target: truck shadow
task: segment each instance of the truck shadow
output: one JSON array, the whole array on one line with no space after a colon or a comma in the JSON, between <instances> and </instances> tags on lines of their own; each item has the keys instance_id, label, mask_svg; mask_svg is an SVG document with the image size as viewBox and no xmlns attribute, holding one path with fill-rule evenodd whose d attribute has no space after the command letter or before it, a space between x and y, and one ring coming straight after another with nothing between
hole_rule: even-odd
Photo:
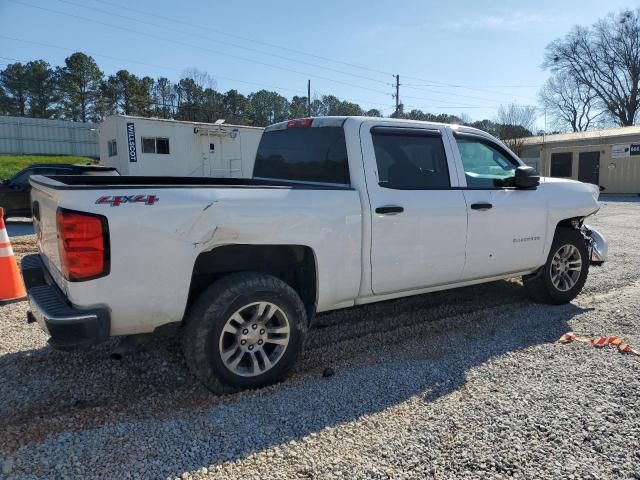
<instances>
[{"instance_id":1,"label":"truck shadow","mask_svg":"<svg viewBox=\"0 0 640 480\"><path fill-rule=\"evenodd\" d=\"M429 403L462 388L469 372L492 359L532 346L553 342L570 329L567 321L585 311L575 306L552 307L528 303L518 285L510 281L489 284L360 307L319 316L310 334L305 355L289 381L254 392L216 397L203 389L187 370L174 338L159 339L145 351L119 362L109 361L107 345L72 355L41 349L0 356L0 379L7 389L17 389L29 394L17 401L0 400L0 425L8 434L0 446L0 452L14 451L8 438L20 435L20 442L31 442L14 452L16 457L45 456L50 442L55 442L57 435L68 428L65 418L71 419L83 409L82 431L62 434L76 437L70 448L81 465L89 465L87 456L113 455L113 471L104 473L119 478L157 445L166 442L172 449L152 454L153 476L176 475L222 462L237 460L259 452L392 407L415 397ZM112 445L106 453L99 442L122 436L122 425L127 423L129 435L120 452ZM336 375L323 379L321 372L330 365ZM68 472L89 476L91 471L75 471L70 463ZM32 422L34 431L43 432L50 437L28 432Z\"/></svg>"}]
</instances>

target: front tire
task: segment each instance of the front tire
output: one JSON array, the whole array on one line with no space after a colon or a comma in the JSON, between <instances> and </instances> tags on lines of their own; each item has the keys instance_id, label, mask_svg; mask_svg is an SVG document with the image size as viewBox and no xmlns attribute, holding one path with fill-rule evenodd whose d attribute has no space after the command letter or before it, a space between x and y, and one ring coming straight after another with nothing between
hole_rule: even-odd
<instances>
[{"instance_id":1,"label":"front tire","mask_svg":"<svg viewBox=\"0 0 640 480\"><path fill-rule=\"evenodd\" d=\"M587 279L589 266L589 255L585 240L580 232L574 229L559 227L556 232L547 261L541 269L534 274L523 277L523 283L530 298L537 302L557 305L569 303L580 293Z\"/></svg>"},{"instance_id":2,"label":"front tire","mask_svg":"<svg viewBox=\"0 0 640 480\"><path fill-rule=\"evenodd\" d=\"M262 387L282 380L290 370L300 355L307 330L307 317L305 308L299 296L288 284L273 276L257 273L235 273L222 278L208 288L199 296L189 314L183 338L183 349L188 366L204 385L213 392L220 393L241 389Z\"/></svg>"}]
</instances>

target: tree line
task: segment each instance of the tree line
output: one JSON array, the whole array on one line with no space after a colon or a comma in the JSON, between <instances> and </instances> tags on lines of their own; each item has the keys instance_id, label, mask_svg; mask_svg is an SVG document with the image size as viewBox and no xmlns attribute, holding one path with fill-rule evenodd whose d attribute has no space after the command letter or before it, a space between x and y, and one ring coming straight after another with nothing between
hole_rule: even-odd
<instances>
[{"instance_id":1,"label":"tree line","mask_svg":"<svg viewBox=\"0 0 640 480\"><path fill-rule=\"evenodd\" d=\"M290 100L276 92L263 90L244 95L233 89L224 93L216 91L214 78L194 68L176 83L165 77L153 78L149 76L139 77L124 69L118 71L114 74L106 76L92 57L81 52L76 52L65 59L63 67L53 67L43 60L35 60L24 64L19 62L10 64L0 72L0 114L46 118L57 118L80 122L99 121L111 114L122 114L192 121L211 122L223 117L230 123L263 126L289 118L308 115L307 97L295 96ZM359 115L382 116L378 110L364 110L359 105L328 95L311 100L311 115Z\"/></svg>"},{"instance_id":2,"label":"tree line","mask_svg":"<svg viewBox=\"0 0 640 480\"><path fill-rule=\"evenodd\" d=\"M79 122L97 122L111 114L121 114L191 121L212 122L220 118L234 124L264 126L291 118L313 116L361 115L382 117L382 112L376 109L365 110L358 104L340 99L332 94L312 99L310 105L306 96L293 96L290 100L274 91L262 90L245 95L233 89L223 93L216 90L214 77L196 69L188 70L179 81L173 82L165 77L153 78L149 76L139 77L123 69L107 77L92 57L78 51L65 59L64 66L53 67L43 60L9 64L0 74L0 114L63 119ZM418 109L405 112L401 104L399 111L391 116L410 119L473 125L503 136L506 132L495 121L485 120L474 122L464 115L426 113Z\"/></svg>"}]
</instances>

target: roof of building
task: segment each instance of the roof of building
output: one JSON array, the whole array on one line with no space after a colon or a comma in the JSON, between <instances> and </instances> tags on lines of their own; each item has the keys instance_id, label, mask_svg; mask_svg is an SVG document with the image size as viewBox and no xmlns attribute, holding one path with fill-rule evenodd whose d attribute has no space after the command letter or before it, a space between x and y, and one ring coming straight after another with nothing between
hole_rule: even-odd
<instances>
[{"instance_id":1,"label":"roof of building","mask_svg":"<svg viewBox=\"0 0 640 480\"><path fill-rule=\"evenodd\" d=\"M569 142L573 141L582 140L601 139L622 137L629 136L640 136L640 126L630 126L628 127L621 127L609 129L578 132L557 134L529 137L524 140L524 144L528 145Z\"/></svg>"},{"instance_id":2,"label":"roof of building","mask_svg":"<svg viewBox=\"0 0 640 480\"><path fill-rule=\"evenodd\" d=\"M232 124L224 122L219 124L214 123L200 122L170 119L166 119L157 117L146 117L121 114L115 114L106 116L105 120L112 117L116 117L126 119L159 122L186 124L208 127L214 126L219 127L231 127L247 129L254 129L263 130L265 127L257 127L253 126Z\"/></svg>"}]
</instances>

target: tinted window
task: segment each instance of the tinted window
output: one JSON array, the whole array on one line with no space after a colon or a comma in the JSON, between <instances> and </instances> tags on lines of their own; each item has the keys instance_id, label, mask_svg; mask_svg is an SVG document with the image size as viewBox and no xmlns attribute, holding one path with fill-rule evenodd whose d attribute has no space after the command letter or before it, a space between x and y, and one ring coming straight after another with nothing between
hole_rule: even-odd
<instances>
[{"instance_id":1,"label":"tinted window","mask_svg":"<svg viewBox=\"0 0 640 480\"><path fill-rule=\"evenodd\" d=\"M490 142L478 139L470 138L457 137L456 140L460 153L466 177L467 187L474 188L497 188L509 186L510 180L514 178L516 169L519 164L504 151Z\"/></svg>"},{"instance_id":2,"label":"tinted window","mask_svg":"<svg viewBox=\"0 0 640 480\"><path fill-rule=\"evenodd\" d=\"M16 175L12 178L10 183L16 185L24 185L28 184L29 180L29 177L34 174L38 174L32 170L28 170L28 171L23 172Z\"/></svg>"},{"instance_id":3,"label":"tinted window","mask_svg":"<svg viewBox=\"0 0 640 480\"><path fill-rule=\"evenodd\" d=\"M157 138L156 141L156 153L161 154L169 154L169 139L167 138Z\"/></svg>"},{"instance_id":4,"label":"tinted window","mask_svg":"<svg viewBox=\"0 0 640 480\"><path fill-rule=\"evenodd\" d=\"M263 134L258 148L254 169L254 177L301 181L342 184L349 184L348 162L343 127L304 127L270 131Z\"/></svg>"},{"instance_id":5,"label":"tinted window","mask_svg":"<svg viewBox=\"0 0 640 480\"><path fill-rule=\"evenodd\" d=\"M551 158L551 166L550 175L553 177L572 177L572 152L567 152L565 153L552 153Z\"/></svg>"},{"instance_id":6,"label":"tinted window","mask_svg":"<svg viewBox=\"0 0 640 480\"><path fill-rule=\"evenodd\" d=\"M386 188L397 189L443 189L451 187L446 156L441 136L415 130L404 133L399 132L400 128L386 128L382 127L372 129L374 147L378 172L379 185Z\"/></svg>"},{"instance_id":7,"label":"tinted window","mask_svg":"<svg viewBox=\"0 0 640 480\"><path fill-rule=\"evenodd\" d=\"M156 153L155 142L155 138L144 138L143 136L142 141L142 153Z\"/></svg>"}]
</instances>

